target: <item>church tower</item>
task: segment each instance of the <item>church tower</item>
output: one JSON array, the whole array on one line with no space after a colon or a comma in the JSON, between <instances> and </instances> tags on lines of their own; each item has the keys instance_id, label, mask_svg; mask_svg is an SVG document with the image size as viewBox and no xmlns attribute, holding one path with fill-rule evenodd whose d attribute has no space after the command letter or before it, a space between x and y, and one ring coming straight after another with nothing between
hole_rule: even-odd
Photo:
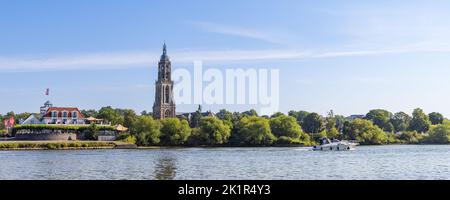
<instances>
[{"instance_id":1,"label":"church tower","mask_svg":"<svg viewBox=\"0 0 450 200\"><path fill-rule=\"evenodd\" d=\"M163 49L163 53L160 59L158 66L158 79L155 83L155 101L153 107L153 115L155 119L159 119L176 117L176 113L175 109L176 109L175 103L173 97L173 82L171 79L171 63L167 54L166 44L164 42Z\"/></svg>"}]
</instances>

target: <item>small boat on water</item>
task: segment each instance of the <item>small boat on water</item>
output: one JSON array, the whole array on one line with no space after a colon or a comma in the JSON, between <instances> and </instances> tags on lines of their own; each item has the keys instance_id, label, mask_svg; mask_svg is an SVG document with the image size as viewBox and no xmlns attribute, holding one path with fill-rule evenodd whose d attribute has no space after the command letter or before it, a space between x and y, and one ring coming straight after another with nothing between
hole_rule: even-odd
<instances>
[{"instance_id":1,"label":"small boat on water","mask_svg":"<svg viewBox=\"0 0 450 200\"><path fill-rule=\"evenodd\" d=\"M317 145L313 147L313 150L316 151L348 151L355 150L355 146L359 145L356 143L351 142L347 141L340 141L336 139L331 140L325 137L320 139L320 145Z\"/></svg>"}]
</instances>

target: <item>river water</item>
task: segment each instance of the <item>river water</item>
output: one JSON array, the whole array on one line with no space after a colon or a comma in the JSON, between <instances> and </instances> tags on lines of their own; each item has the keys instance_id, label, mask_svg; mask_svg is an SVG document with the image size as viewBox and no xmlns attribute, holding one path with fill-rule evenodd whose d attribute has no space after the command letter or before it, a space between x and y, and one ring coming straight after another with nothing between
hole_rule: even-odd
<instances>
[{"instance_id":1,"label":"river water","mask_svg":"<svg viewBox=\"0 0 450 200\"><path fill-rule=\"evenodd\" d=\"M92 179L96 180L125 179L139 180L144 179L213 179L238 179L327 180L345 180L349 179L366 180L391 179L443 179L450 180L450 145L392 145L390 146L358 146L356 151L344 152L315 152L307 148L181 148L149 150L80 150L48 151L0 151L0 179L24 179L28 180L67 179Z\"/></svg>"}]
</instances>

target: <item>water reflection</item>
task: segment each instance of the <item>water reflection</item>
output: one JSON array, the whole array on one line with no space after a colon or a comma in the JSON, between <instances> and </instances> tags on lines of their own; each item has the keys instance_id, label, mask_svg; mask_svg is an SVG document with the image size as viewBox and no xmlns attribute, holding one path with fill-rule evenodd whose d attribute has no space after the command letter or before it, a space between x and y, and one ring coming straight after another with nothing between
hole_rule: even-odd
<instances>
[{"instance_id":1,"label":"water reflection","mask_svg":"<svg viewBox=\"0 0 450 200\"><path fill-rule=\"evenodd\" d=\"M164 154L159 158L158 159L155 167L154 176L156 180L171 180L175 179L176 175L176 157L170 154Z\"/></svg>"}]
</instances>

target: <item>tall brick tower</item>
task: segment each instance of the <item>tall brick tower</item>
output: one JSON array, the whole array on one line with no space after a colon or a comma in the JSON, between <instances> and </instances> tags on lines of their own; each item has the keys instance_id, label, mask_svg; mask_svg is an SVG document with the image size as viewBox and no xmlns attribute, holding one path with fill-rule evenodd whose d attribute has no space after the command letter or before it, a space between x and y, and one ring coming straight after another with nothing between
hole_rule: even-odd
<instances>
[{"instance_id":1,"label":"tall brick tower","mask_svg":"<svg viewBox=\"0 0 450 200\"><path fill-rule=\"evenodd\" d=\"M171 79L171 63L169 58L167 54L167 48L164 42L163 49L163 53L160 59L158 66L158 79L155 83L155 101L153 107L153 115L155 119L160 119L167 118L176 117L176 106L173 97L173 82Z\"/></svg>"}]
</instances>

